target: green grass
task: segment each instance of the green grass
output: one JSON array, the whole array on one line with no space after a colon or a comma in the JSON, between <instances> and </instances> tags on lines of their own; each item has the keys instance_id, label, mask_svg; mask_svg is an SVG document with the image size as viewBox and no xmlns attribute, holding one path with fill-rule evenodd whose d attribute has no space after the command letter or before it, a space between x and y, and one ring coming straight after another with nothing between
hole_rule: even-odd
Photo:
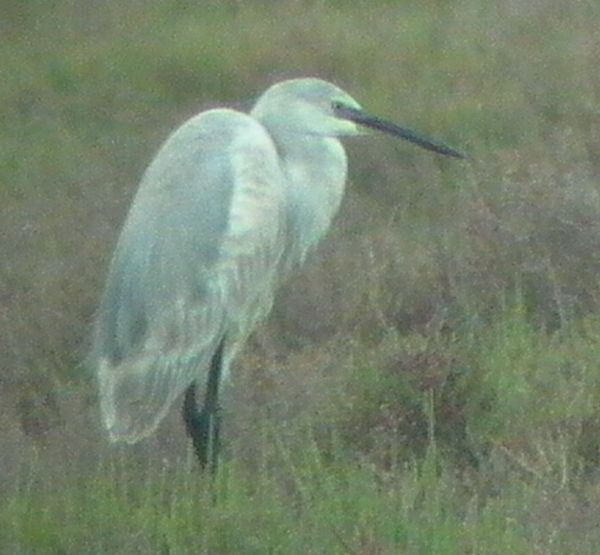
<instances>
[{"instance_id":1,"label":"green grass","mask_svg":"<svg viewBox=\"0 0 600 555\"><path fill-rule=\"evenodd\" d=\"M144 479L134 485L128 481L128 472L114 464L86 475L70 477L70 487L57 489L46 485L26 483L2 510L4 548L16 553L286 553L500 553L504 552L529 553L539 526L533 526L528 513L540 493L523 478L510 483L512 488L484 502L478 499L476 491L456 477L451 469L445 468L432 444L424 461L382 473L371 465L339 460L324 460L316 450L310 450L300 457L291 457L291 452L283 452L272 461L278 467L247 475L238 463L226 462L214 488L186 466L171 474L151 465Z\"/></svg>"},{"instance_id":2,"label":"green grass","mask_svg":"<svg viewBox=\"0 0 600 555\"><path fill-rule=\"evenodd\" d=\"M4 246L0 262L1 463L0 554L138 553L143 554L325 553L353 555L422 554L596 554L600 533L600 339L600 235L598 73L600 9L595 1L494 2L292 1L276 2L99 1L62 0L57 2L2 3L0 23L0 144L0 228ZM215 485L199 473L189 452L169 450L161 442L176 429L166 422L155 443L114 449L99 430L93 379L83 367L91 321L115 240L141 173L166 135L190 115L222 102L245 109L269 83L298 75L316 75L339 83L369 110L441 138L468 153L468 161L443 160L403 143L376 136L349 142L351 185L334 230L298 276L283 288L272 317L239 365L226 407L225 458Z\"/></svg>"},{"instance_id":3,"label":"green grass","mask_svg":"<svg viewBox=\"0 0 600 555\"><path fill-rule=\"evenodd\" d=\"M519 311L508 313L493 327L466 337L433 340L416 336L388 338L384 357L395 364L357 363L345 396L325 410L284 422L267 415L255 420L254 441L259 433L263 444L249 457L243 439L230 440L226 458L215 482L199 473L192 454L173 461L137 456L130 446L108 451L96 446L100 456L93 465L67 464L59 475L50 477L43 456L22 468L19 481L13 485L0 510L0 535L4 552L21 553L404 553L409 554L528 553L546 549L553 553L594 553L599 537L596 512L600 505L600 489L590 474L599 459L597 428L586 429L583 423L596 419L600 386L595 363L600 355L598 319L582 321L580 330L561 336L535 330ZM443 341L452 357L440 359Z\"/></svg>"},{"instance_id":4,"label":"green grass","mask_svg":"<svg viewBox=\"0 0 600 555\"><path fill-rule=\"evenodd\" d=\"M521 462L518 445L505 447L510 456L497 448L481 468L460 470L442 455L435 437L431 436L423 459L396 463L384 469L364 458L349 457L334 436L328 449L315 440L310 426L296 426L293 446L282 440L276 426L266 420L263 425L271 447L251 473L241 460L226 460L215 483L197 473L190 459L171 469L154 459L134 468L125 449L106 457L94 468L65 477L63 486L46 482L43 473L31 466L0 512L4 552L25 553L388 553L424 554L505 553L529 554L533 550L551 548L553 553L571 553L575 544L579 553L594 553L599 532L592 519L584 513L600 504L598 488L579 491L581 475L573 468L561 468L565 452L564 437L530 438L532 449L545 447L549 465L560 465L560 473L537 462ZM491 411L490 418L502 416Z\"/></svg>"}]
</instances>

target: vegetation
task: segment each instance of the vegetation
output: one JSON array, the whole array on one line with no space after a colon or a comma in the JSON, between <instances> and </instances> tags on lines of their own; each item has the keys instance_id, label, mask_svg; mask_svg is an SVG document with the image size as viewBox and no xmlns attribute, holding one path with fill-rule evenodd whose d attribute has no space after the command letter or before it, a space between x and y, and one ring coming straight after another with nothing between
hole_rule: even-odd
<instances>
[{"instance_id":1,"label":"vegetation","mask_svg":"<svg viewBox=\"0 0 600 555\"><path fill-rule=\"evenodd\" d=\"M72 0L16 2L0 1L0 118L0 230L3 250L0 259L0 441L0 554L281 554L596 555L600 536L600 226L599 3L592 1L479 2L323 1ZM98 423L94 381L84 364L90 325L115 239L143 170L168 132L197 111L224 103L244 109L268 84L292 76L317 75L340 84L371 111L439 137L470 154L467 163L446 160L382 136L350 141L351 185L334 230L299 275L284 286L271 319L255 336L236 372L225 407L227 427L223 468L214 483L198 472L175 411L154 437L136 446L110 446Z\"/></svg>"}]
</instances>

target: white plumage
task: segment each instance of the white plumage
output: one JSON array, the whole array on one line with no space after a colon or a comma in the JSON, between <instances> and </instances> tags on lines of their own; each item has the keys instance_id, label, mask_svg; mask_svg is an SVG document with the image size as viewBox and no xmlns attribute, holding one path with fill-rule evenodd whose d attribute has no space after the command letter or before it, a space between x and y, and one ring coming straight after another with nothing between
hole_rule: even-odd
<instances>
[{"instance_id":1,"label":"white plumage","mask_svg":"<svg viewBox=\"0 0 600 555\"><path fill-rule=\"evenodd\" d=\"M98 372L103 420L112 440L134 442L152 433L175 400L186 388L205 387L210 372L215 372L215 398L206 402L213 407L203 419L215 419L217 385L229 372L230 364L252 330L270 311L278 282L300 263L328 229L342 199L347 169L346 154L337 137L362 133L356 123L389 132L446 155L462 156L445 146L387 122L366 115L353 99L334 85L318 79L297 79L276 84L263 94L249 115L227 109L209 110L190 119L170 136L146 171L118 241L95 324L92 360ZM214 430L198 439L190 403L186 403L185 421L195 443L215 441L215 423L200 424ZM202 465L208 456L199 452Z\"/></svg>"}]
</instances>

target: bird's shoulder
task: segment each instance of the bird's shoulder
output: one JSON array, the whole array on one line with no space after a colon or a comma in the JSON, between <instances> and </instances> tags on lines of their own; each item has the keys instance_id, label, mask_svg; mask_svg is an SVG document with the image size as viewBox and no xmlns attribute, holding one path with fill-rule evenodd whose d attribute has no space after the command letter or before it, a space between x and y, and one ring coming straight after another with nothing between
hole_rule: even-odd
<instances>
[{"instance_id":1,"label":"bird's shoulder","mask_svg":"<svg viewBox=\"0 0 600 555\"><path fill-rule=\"evenodd\" d=\"M260 122L248 114L225 108L219 108L206 111L190 118L171 134L160 148L143 176L140 192L149 199L154 196L173 195L178 189L181 193L191 187L195 189L231 186L236 178L247 178L247 170L272 177L279 169L277 150L268 132Z\"/></svg>"},{"instance_id":2,"label":"bird's shoulder","mask_svg":"<svg viewBox=\"0 0 600 555\"><path fill-rule=\"evenodd\" d=\"M285 180L280 168L277 151L268 133L259 121L249 115L229 109L214 109L202 113L189 119L168 138L147 169L134 199L121 236L119 248L129 251L159 253L162 261L171 260L174 266L189 262L200 263L206 268L211 267L226 254L231 259L280 240L284 224Z\"/></svg>"},{"instance_id":3,"label":"bird's shoulder","mask_svg":"<svg viewBox=\"0 0 600 555\"><path fill-rule=\"evenodd\" d=\"M243 144L252 144L259 148L269 149L274 148L270 135L262 124L251 115L228 108L219 108L203 112L189 119L173 132L162 147L168 149L174 146L181 148L183 144L189 149L201 147L208 151L214 151L230 145Z\"/></svg>"}]
</instances>

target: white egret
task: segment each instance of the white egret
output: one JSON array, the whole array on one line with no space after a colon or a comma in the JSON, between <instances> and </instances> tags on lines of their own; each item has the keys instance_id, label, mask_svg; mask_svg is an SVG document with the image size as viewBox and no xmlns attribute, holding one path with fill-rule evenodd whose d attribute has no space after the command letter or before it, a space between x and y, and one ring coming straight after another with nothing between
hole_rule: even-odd
<instances>
[{"instance_id":1,"label":"white egret","mask_svg":"<svg viewBox=\"0 0 600 555\"><path fill-rule=\"evenodd\" d=\"M356 101L333 84L314 78L287 80L266 90L249 114L227 109L212 109L189 119L167 139L145 173L119 238L96 319L91 357L98 376L103 421L112 440L133 443L153 433L177 397L185 391L183 418L202 467L216 468L219 440L218 388L252 329L270 312L277 284L299 264L327 231L342 199L347 171L346 153L337 137L360 135L362 125L398 136L440 154L460 158L464 155L438 142L365 113ZM196 402L196 389L203 391L204 403L199 411Z\"/></svg>"}]
</instances>

